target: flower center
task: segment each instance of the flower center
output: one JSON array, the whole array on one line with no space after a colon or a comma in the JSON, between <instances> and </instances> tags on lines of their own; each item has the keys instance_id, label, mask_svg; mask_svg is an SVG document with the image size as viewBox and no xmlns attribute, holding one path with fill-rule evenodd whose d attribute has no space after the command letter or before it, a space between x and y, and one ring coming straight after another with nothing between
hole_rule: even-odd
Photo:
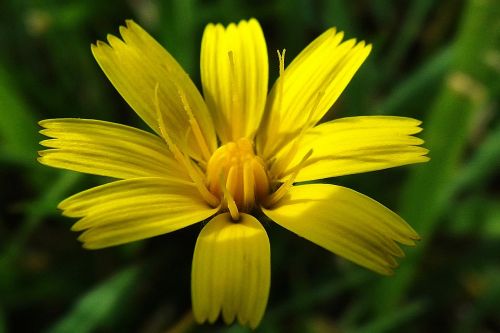
<instances>
[{"instance_id":1,"label":"flower center","mask_svg":"<svg viewBox=\"0 0 500 333\"><path fill-rule=\"evenodd\" d=\"M234 201L238 210L244 212L250 212L254 207L256 202L260 202L268 196L270 188L268 176L265 164L261 157L255 155L252 141L246 138L242 138L234 142L230 142L218 148L212 155L208 163L206 173L207 185L210 192L219 197L229 196L225 201Z\"/></svg>"}]
</instances>

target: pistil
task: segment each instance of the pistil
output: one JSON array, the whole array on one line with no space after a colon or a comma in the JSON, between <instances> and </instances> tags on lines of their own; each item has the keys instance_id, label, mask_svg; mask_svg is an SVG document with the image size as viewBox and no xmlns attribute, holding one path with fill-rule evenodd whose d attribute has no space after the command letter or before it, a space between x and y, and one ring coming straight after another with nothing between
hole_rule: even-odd
<instances>
[{"instance_id":1,"label":"pistil","mask_svg":"<svg viewBox=\"0 0 500 333\"><path fill-rule=\"evenodd\" d=\"M218 148L211 157L208 163L206 173L207 186L211 193L220 198L226 198L226 204L229 209L233 200L238 211L249 212L255 207L256 203L263 201L269 193L270 189L269 180L264 161L254 153L253 143L248 138L242 138L234 142L230 142Z\"/></svg>"}]
</instances>

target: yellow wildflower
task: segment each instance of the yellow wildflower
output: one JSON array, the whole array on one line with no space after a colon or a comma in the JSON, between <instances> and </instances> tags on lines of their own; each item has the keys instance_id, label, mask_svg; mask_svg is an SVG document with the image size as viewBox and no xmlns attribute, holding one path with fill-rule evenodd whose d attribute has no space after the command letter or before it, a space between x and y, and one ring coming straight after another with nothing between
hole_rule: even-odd
<instances>
[{"instance_id":1,"label":"yellow wildflower","mask_svg":"<svg viewBox=\"0 0 500 333\"><path fill-rule=\"evenodd\" d=\"M91 49L101 68L121 95L156 134L105 121L78 119L53 119L41 121L42 133L51 138L40 143L49 149L41 151L39 161L49 166L116 178L113 182L78 193L60 203L64 215L80 219L71 227L75 231L83 231L79 238L85 248L97 249L164 234L210 218L197 239L192 266L192 297L194 316L198 322L214 322L221 314L226 324L237 320L255 329L264 314L270 287L270 247L266 231L256 217L264 215L283 227L351 261L382 274L390 274L403 254L397 243L412 245L419 235L397 215L372 199L344 187L327 184L293 184L302 182L428 161L421 139L411 136L421 131L420 122L409 118L382 116L350 117L317 124L331 107L370 52L372 46L353 40L343 41L343 33L331 28L317 38L285 68L285 52L279 53L279 77L268 95L268 56L265 40L259 23L253 19L227 26L209 24L204 31L201 50L201 74L203 97L188 76L170 54L132 20L120 28L121 39L109 34L107 43L99 41Z\"/></svg>"}]
</instances>

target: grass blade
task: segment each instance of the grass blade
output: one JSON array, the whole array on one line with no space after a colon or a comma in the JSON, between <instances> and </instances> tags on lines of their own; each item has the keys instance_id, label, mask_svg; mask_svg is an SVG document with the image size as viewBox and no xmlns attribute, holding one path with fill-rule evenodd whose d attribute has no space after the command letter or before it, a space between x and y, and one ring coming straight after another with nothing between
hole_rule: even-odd
<instances>
[{"instance_id":1,"label":"grass blade","mask_svg":"<svg viewBox=\"0 0 500 333\"><path fill-rule=\"evenodd\" d=\"M449 76L429 115L428 119L424 121L426 146L430 149L431 161L423 166L415 167L403 195L401 215L408 220L423 237L423 241L411 251L394 277L383 281L375 289L379 294L374 299L381 300L374 305L380 315L395 309L412 283L420 259L438 224L440 216L448 205L449 195L447 188L454 179L456 167L467 144L469 128L473 118L488 102L488 80L495 80L495 74L485 65L479 66L487 53L497 50L500 31L490 28L497 26L500 9L495 0L470 0L464 14L463 23L454 46L454 57ZM491 31L486 35L484 31Z\"/></svg>"},{"instance_id":2,"label":"grass blade","mask_svg":"<svg viewBox=\"0 0 500 333\"><path fill-rule=\"evenodd\" d=\"M120 303L127 298L130 290L137 280L139 275L139 267L133 267L124 270L91 290L78 301L70 312L59 322L47 331L50 333L63 333L67 332L80 333L93 332L104 324L112 317L116 316L118 311L120 311Z\"/></svg>"}]
</instances>

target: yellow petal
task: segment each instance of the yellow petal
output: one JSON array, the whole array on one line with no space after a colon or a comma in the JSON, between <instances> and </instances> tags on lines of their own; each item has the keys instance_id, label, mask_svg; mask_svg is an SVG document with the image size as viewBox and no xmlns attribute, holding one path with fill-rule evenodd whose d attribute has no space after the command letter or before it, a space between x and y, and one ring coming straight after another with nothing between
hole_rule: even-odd
<instances>
[{"instance_id":1,"label":"yellow petal","mask_svg":"<svg viewBox=\"0 0 500 333\"><path fill-rule=\"evenodd\" d=\"M204 31L201 50L201 76L203 87L204 97L215 120L217 132L223 143L236 140L242 137L252 138L259 126L264 109L268 85L268 60L266 44L262 30L259 24L254 18L248 21L240 21L237 25L233 23L226 28L219 24L215 25L209 24Z\"/></svg>"},{"instance_id":2,"label":"yellow petal","mask_svg":"<svg viewBox=\"0 0 500 333\"><path fill-rule=\"evenodd\" d=\"M242 213L238 222L233 222L228 212L216 216L204 227L199 236L196 245L193 259L192 274L192 297L194 317L200 323L205 321L214 322L221 312L225 322L229 324L237 318L240 324L255 328L260 322L266 307L270 285L270 246L266 232L262 226L253 216Z\"/></svg>"},{"instance_id":3,"label":"yellow petal","mask_svg":"<svg viewBox=\"0 0 500 333\"><path fill-rule=\"evenodd\" d=\"M302 51L284 71L284 75L279 78L273 87L268 100L264 117L266 126L262 127L257 148L267 160L273 155L286 143L297 136L303 127L311 127L319 121L332 106L371 51L371 45L366 45L363 41L356 44L355 39L342 42L343 33L331 28L321 35Z\"/></svg>"},{"instance_id":4,"label":"yellow petal","mask_svg":"<svg viewBox=\"0 0 500 333\"><path fill-rule=\"evenodd\" d=\"M414 245L414 240L420 239L417 233L403 220L396 214L377 202L355 191L339 186L322 184L293 186L288 195L274 206L263 210L265 214L278 224L324 248L358 264L381 274L388 275L392 273L393 268L397 266L394 256L399 257L404 254L395 242L407 245Z\"/></svg>"},{"instance_id":5,"label":"yellow petal","mask_svg":"<svg viewBox=\"0 0 500 333\"><path fill-rule=\"evenodd\" d=\"M139 178L117 181L93 188L76 194L60 203L59 208L63 210L64 215L72 217L82 217L71 229L77 231L87 230L80 235L79 240L83 242L85 248L96 249L130 242L171 232L206 219L216 213L218 209L209 206L200 196L196 188L192 184L174 183L166 179L149 177L151 178Z\"/></svg>"},{"instance_id":6,"label":"yellow petal","mask_svg":"<svg viewBox=\"0 0 500 333\"><path fill-rule=\"evenodd\" d=\"M426 156L428 150L419 146L424 141L411 135L421 132L420 121L411 118L387 116L359 116L339 119L318 125L307 132L304 138L299 144L299 148L293 160L285 170L278 178L283 178L294 171L294 167L300 163L303 156L312 149L313 153L302 168L295 181L306 181L384 169L408 164L425 162L430 159Z\"/></svg>"},{"instance_id":7,"label":"yellow petal","mask_svg":"<svg viewBox=\"0 0 500 333\"><path fill-rule=\"evenodd\" d=\"M108 34L108 44L98 41L96 45L92 45L93 54L105 74L125 100L152 129L161 135L157 109L155 103L155 90L158 86L158 99L159 109L163 117L167 132L175 143L183 150L200 160L203 153L197 143L195 136L195 131L191 130L192 126L188 110L192 113L201 130L209 150L213 152L216 146L216 138L210 115L204 102L196 87L181 67L169 53L138 25L129 19L126 27L120 27L120 33L123 40Z\"/></svg>"},{"instance_id":8,"label":"yellow petal","mask_svg":"<svg viewBox=\"0 0 500 333\"><path fill-rule=\"evenodd\" d=\"M40 125L45 128L40 132L51 139L42 141L41 144L51 149L41 151L39 161L49 166L87 173L125 179L136 177L158 176L166 178L188 181L189 177L173 157L165 143L158 137L150 133L130 127L105 121L78 119L51 119L42 121Z\"/></svg>"}]
</instances>

